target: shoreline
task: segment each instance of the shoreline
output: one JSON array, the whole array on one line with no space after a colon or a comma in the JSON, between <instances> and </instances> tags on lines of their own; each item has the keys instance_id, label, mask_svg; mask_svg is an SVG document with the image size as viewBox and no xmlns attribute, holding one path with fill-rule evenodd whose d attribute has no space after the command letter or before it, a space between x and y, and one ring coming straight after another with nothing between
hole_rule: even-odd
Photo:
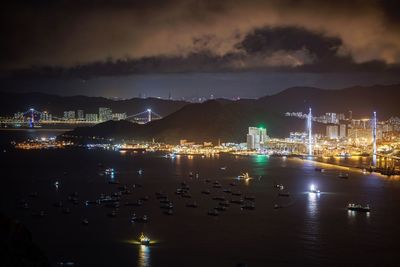
<instances>
[{"instance_id":1,"label":"shoreline","mask_svg":"<svg viewBox=\"0 0 400 267\"><path fill-rule=\"evenodd\" d=\"M23 128L0 128L0 131L21 131L32 132L49 131L61 132L65 132L73 130L74 129L58 128Z\"/></svg>"}]
</instances>

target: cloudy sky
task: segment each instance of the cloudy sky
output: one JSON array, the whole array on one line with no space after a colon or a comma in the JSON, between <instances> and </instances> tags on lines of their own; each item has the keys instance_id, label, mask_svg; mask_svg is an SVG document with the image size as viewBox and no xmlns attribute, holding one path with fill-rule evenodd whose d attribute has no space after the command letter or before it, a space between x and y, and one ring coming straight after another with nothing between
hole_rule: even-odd
<instances>
[{"instance_id":1,"label":"cloudy sky","mask_svg":"<svg viewBox=\"0 0 400 267\"><path fill-rule=\"evenodd\" d=\"M60 94L81 94L128 97L141 95L166 97L170 92L175 97L206 96L212 94L219 97L256 97L276 92L290 86L316 86L326 88L337 88L355 85L387 84L400 82L400 5L394 0L319 1L315 0L249 0L245 1L225 0L172 0L168 1L154 0L139 1L133 0L40 0L36 1L20 0L6 0L1 9L0 69L2 84L1 90L24 91L41 91Z\"/></svg>"}]
</instances>

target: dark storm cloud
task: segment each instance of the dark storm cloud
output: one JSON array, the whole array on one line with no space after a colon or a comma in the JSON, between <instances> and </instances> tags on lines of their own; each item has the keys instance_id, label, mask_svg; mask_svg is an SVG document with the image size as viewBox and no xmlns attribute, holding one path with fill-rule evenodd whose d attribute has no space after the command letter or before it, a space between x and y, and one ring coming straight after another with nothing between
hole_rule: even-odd
<instances>
[{"instance_id":1,"label":"dark storm cloud","mask_svg":"<svg viewBox=\"0 0 400 267\"><path fill-rule=\"evenodd\" d=\"M36 67L33 73L74 76L113 75L153 72L210 71L266 69L324 71L371 69L375 70L396 69L400 61L400 42L398 5L395 1L361 0L351 1L281 0L259 1L255 0L243 1L182 0L160 1L99 0L13 1L6 1L1 10L1 68L5 70L28 69L32 66L50 66L50 68Z\"/></svg>"}]
</instances>

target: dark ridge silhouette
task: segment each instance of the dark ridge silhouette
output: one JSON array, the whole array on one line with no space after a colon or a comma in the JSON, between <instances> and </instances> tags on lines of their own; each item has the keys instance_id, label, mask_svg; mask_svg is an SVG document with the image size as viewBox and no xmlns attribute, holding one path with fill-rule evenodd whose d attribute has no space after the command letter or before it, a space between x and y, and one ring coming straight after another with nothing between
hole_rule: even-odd
<instances>
[{"instance_id":1,"label":"dark ridge silhouette","mask_svg":"<svg viewBox=\"0 0 400 267\"><path fill-rule=\"evenodd\" d=\"M31 108L41 111L45 110L57 116L62 116L64 111L69 110L76 110L81 109L85 111L85 113L98 113L98 107L106 107L110 108L115 112L120 113L125 112L129 115L136 114L150 108L162 116L166 116L178 110L189 103L182 101L165 100L156 98L135 98L124 100L114 100L101 97L91 97L79 95L77 96L62 96L39 93L18 93L0 92L0 114L12 116L17 111L25 111Z\"/></svg>"},{"instance_id":2,"label":"dark ridge silhouette","mask_svg":"<svg viewBox=\"0 0 400 267\"><path fill-rule=\"evenodd\" d=\"M400 85L382 86L378 85L370 87L353 87L340 90L325 90L316 88L304 87L290 88L280 93L255 100L246 99L237 101L219 100L212 100L199 104L189 104L161 120L155 121L145 125L139 125L124 121L103 123L92 127L81 127L64 135L84 138L92 136L121 139L152 140L162 141L170 143L177 143L181 138L200 142L204 141L223 142L244 142L248 126L265 126L269 135L273 137L287 137L290 131L305 131L305 120L283 116L286 111L298 111L307 112L308 107L312 107L315 115L323 114L327 112L345 113L347 115L349 110L353 110L353 116L370 116L373 110L378 112L380 119L386 119L400 114ZM323 133L325 129L323 125L315 124L314 128L318 132Z\"/></svg>"},{"instance_id":3,"label":"dark ridge silhouette","mask_svg":"<svg viewBox=\"0 0 400 267\"><path fill-rule=\"evenodd\" d=\"M46 267L50 266L47 258L37 245L33 243L31 234L27 228L20 223L0 213L0 246L2 258L2 266L39 267Z\"/></svg>"}]
</instances>

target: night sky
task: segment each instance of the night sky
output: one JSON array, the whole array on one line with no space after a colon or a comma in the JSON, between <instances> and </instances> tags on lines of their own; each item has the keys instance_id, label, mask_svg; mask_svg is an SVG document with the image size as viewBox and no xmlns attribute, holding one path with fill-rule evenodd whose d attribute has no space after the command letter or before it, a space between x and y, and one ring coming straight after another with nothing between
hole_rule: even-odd
<instances>
[{"instance_id":1,"label":"night sky","mask_svg":"<svg viewBox=\"0 0 400 267\"><path fill-rule=\"evenodd\" d=\"M186 0L156 1L102 0L40 0L36 1L18 0L7 0L2 2L1 15L0 72L1 90L18 92L39 91L64 95L80 94L122 97L151 96L182 98L208 96L223 97L256 97L275 93L290 86L313 86L332 89L356 85L391 84L400 82L400 1L361 0L357 1L278 0L264 1L249 0L245 1L223 0L216 1Z\"/></svg>"}]
</instances>

